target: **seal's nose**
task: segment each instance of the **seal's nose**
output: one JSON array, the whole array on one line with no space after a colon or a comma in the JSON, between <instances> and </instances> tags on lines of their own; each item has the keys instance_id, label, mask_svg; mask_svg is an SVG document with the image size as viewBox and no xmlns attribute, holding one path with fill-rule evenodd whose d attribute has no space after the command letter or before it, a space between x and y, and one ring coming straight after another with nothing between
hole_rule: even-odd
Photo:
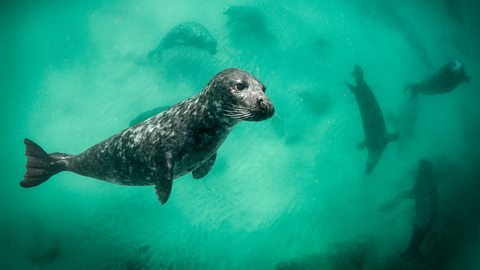
<instances>
[{"instance_id":1,"label":"seal's nose","mask_svg":"<svg viewBox=\"0 0 480 270\"><path fill-rule=\"evenodd\" d=\"M265 98L260 98L257 102L259 108L262 115L266 118L270 118L274 113L274 108L273 103L269 100L263 99Z\"/></svg>"}]
</instances>

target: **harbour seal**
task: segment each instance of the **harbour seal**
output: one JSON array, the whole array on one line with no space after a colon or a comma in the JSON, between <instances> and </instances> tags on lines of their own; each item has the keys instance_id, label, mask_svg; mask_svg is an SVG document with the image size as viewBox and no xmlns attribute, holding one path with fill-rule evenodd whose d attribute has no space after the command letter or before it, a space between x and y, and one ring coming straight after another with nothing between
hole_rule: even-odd
<instances>
[{"instance_id":1,"label":"harbour seal","mask_svg":"<svg viewBox=\"0 0 480 270\"><path fill-rule=\"evenodd\" d=\"M398 133L394 134L387 132L383 115L379 105L372 91L365 81L363 70L356 64L352 75L356 80L356 84L355 86L345 81L345 83L355 96L360 112L365 136L365 140L357 145L360 150L366 148L368 151L368 158L365 171L366 174L371 174L374 168L378 162L384 150L389 142L396 141L398 138Z\"/></svg>"},{"instance_id":2,"label":"harbour seal","mask_svg":"<svg viewBox=\"0 0 480 270\"><path fill-rule=\"evenodd\" d=\"M163 51L169 49L179 46L185 46L194 47L206 50L212 55L216 54L217 50L217 41L206 27L201 24L197 22L192 21L188 21L177 25L172 28L162 39L157 47L152 51L148 54L148 58L153 61L159 59Z\"/></svg>"},{"instance_id":3,"label":"harbour seal","mask_svg":"<svg viewBox=\"0 0 480 270\"><path fill-rule=\"evenodd\" d=\"M428 95L433 95L442 94L450 92L454 89L461 83L469 81L470 77L466 75L465 71L464 66L460 61L456 60L448 63L436 72L423 81L414 84L410 83L405 86L404 92L411 89L411 101L419 94Z\"/></svg>"},{"instance_id":4,"label":"harbour seal","mask_svg":"<svg viewBox=\"0 0 480 270\"><path fill-rule=\"evenodd\" d=\"M415 185L412 194L415 200L415 210L416 214L413 232L411 238L408 248L401 255L406 261L418 261L422 259L420 252L420 248L423 241L431 229L434 223L438 213L438 206L439 204L437 187L433 175L433 170L432 161L425 159L421 159L419 163L419 167Z\"/></svg>"},{"instance_id":5,"label":"harbour seal","mask_svg":"<svg viewBox=\"0 0 480 270\"><path fill-rule=\"evenodd\" d=\"M47 154L40 146L25 138L27 163L24 180L19 183L25 188L37 186L58 172L67 171L117 184L135 186L154 185L158 199L163 204L167 202L171 192L173 180L190 172L195 180L204 177L211 169L216 159L217 151L235 125L241 121L261 121L271 117L274 113L274 106L265 93L266 87L249 73L238 68L228 68L215 75L199 94L175 105L170 108L91 147L82 153L77 155L58 153Z\"/></svg>"}]
</instances>

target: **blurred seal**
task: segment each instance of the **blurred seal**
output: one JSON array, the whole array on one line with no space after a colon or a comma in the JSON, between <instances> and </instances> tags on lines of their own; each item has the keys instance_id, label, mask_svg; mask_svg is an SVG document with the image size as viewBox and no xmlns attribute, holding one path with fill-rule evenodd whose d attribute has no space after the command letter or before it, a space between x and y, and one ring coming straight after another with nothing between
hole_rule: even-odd
<instances>
[{"instance_id":1,"label":"blurred seal","mask_svg":"<svg viewBox=\"0 0 480 270\"><path fill-rule=\"evenodd\" d=\"M464 66L459 60L449 62L435 73L430 76L426 79L418 83L414 84L410 83L405 86L404 92L411 89L411 101L419 94L428 95L434 95L446 93L450 92L457 87L461 83L470 81L470 77L466 75L465 71Z\"/></svg>"},{"instance_id":2,"label":"blurred seal","mask_svg":"<svg viewBox=\"0 0 480 270\"><path fill-rule=\"evenodd\" d=\"M169 49L179 46L185 46L194 47L206 50L212 55L216 54L217 50L217 41L206 27L199 23L193 21L189 21L177 25L172 28L163 38L155 49L148 54L149 61L158 61L161 56L163 51Z\"/></svg>"},{"instance_id":3,"label":"blurred seal","mask_svg":"<svg viewBox=\"0 0 480 270\"><path fill-rule=\"evenodd\" d=\"M387 131L382 111L371 89L364 80L364 73L360 66L356 65L352 74L356 81L356 86L346 82L345 83L355 96L360 112L365 136L365 140L358 144L358 148L361 149L367 148L368 152L368 157L366 165L365 173L370 175L377 164L384 150L390 141L391 142L398 140L398 133L393 134Z\"/></svg>"}]
</instances>

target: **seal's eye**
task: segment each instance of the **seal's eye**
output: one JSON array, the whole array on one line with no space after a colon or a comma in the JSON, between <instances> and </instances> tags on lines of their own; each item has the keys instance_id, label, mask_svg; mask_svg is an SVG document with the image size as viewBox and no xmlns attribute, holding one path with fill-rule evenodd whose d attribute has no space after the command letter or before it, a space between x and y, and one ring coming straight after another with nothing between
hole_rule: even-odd
<instances>
[{"instance_id":1,"label":"seal's eye","mask_svg":"<svg viewBox=\"0 0 480 270\"><path fill-rule=\"evenodd\" d=\"M237 83L235 86L236 90L241 91L247 88L248 86L247 84L243 83Z\"/></svg>"},{"instance_id":2,"label":"seal's eye","mask_svg":"<svg viewBox=\"0 0 480 270\"><path fill-rule=\"evenodd\" d=\"M262 86L262 90L265 94L266 90L266 88L263 84Z\"/></svg>"}]
</instances>

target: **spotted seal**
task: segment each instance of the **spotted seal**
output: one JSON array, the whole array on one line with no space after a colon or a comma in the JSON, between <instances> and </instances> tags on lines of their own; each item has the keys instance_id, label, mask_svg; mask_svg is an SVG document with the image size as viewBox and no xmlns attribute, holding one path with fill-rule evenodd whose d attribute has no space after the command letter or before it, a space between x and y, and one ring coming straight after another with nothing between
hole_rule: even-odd
<instances>
[{"instance_id":1,"label":"spotted seal","mask_svg":"<svg viewBox=\"0 0 480 270\"><path fill-rule=\"evenodd\" d=\"M464 82L468 82L471 78L466 74L464 66L460 61L456 60L457 61L451 61L437 71L426 79L418 83L414 84L410 83L405 86L404 92L411 89L411 101L419 94L428 95L435 95L442 94L450 92L454 89L460 84Z\"/></svg>"},{"instance_id":2,"label":"spotted seal","mask_svg":"<svg viewBox=\"0 0 480 270\"><path fill-rule=\"evenodd\" d=\"M211 169L216 159L217 151L235 125L241 121L261 121L271 117L274 112L274 106L265 93L266 87L249 73L238 68L230 68L222 71L213 77L200 93L193 97L179 103L166 110L95 145L78 155L55 153L47 154L40 146L25 138L27 160L24 180L19 183L24 187L34 187L44 182L56 173L67 171L117 184L135 186L154 185L158 199L163 204L167 202L171 192L173 180L192 171L193 178L198 179L204 177Z\"/></svg>"},{"instance_id":3,"label":"spotted seal","mask_svg":"<svg viewBox=\"0 0 480 270\"><path fill-rule=\"evenodd\" d=\"M378 162L384 150L389 142L396 141L398 138L398 133L394 134L387 132L383 115L379 105L371 89L364 80L364 73L360 66L356 65L352 75L356 80L356 86L346 82L345 83L355 96L360 112L365 136L365 140L358 144L358 148L361 149L367 148L368 152L368 158L365 171L366 174L371 174L374 168Z\"/></svg>"}]
</instances>

